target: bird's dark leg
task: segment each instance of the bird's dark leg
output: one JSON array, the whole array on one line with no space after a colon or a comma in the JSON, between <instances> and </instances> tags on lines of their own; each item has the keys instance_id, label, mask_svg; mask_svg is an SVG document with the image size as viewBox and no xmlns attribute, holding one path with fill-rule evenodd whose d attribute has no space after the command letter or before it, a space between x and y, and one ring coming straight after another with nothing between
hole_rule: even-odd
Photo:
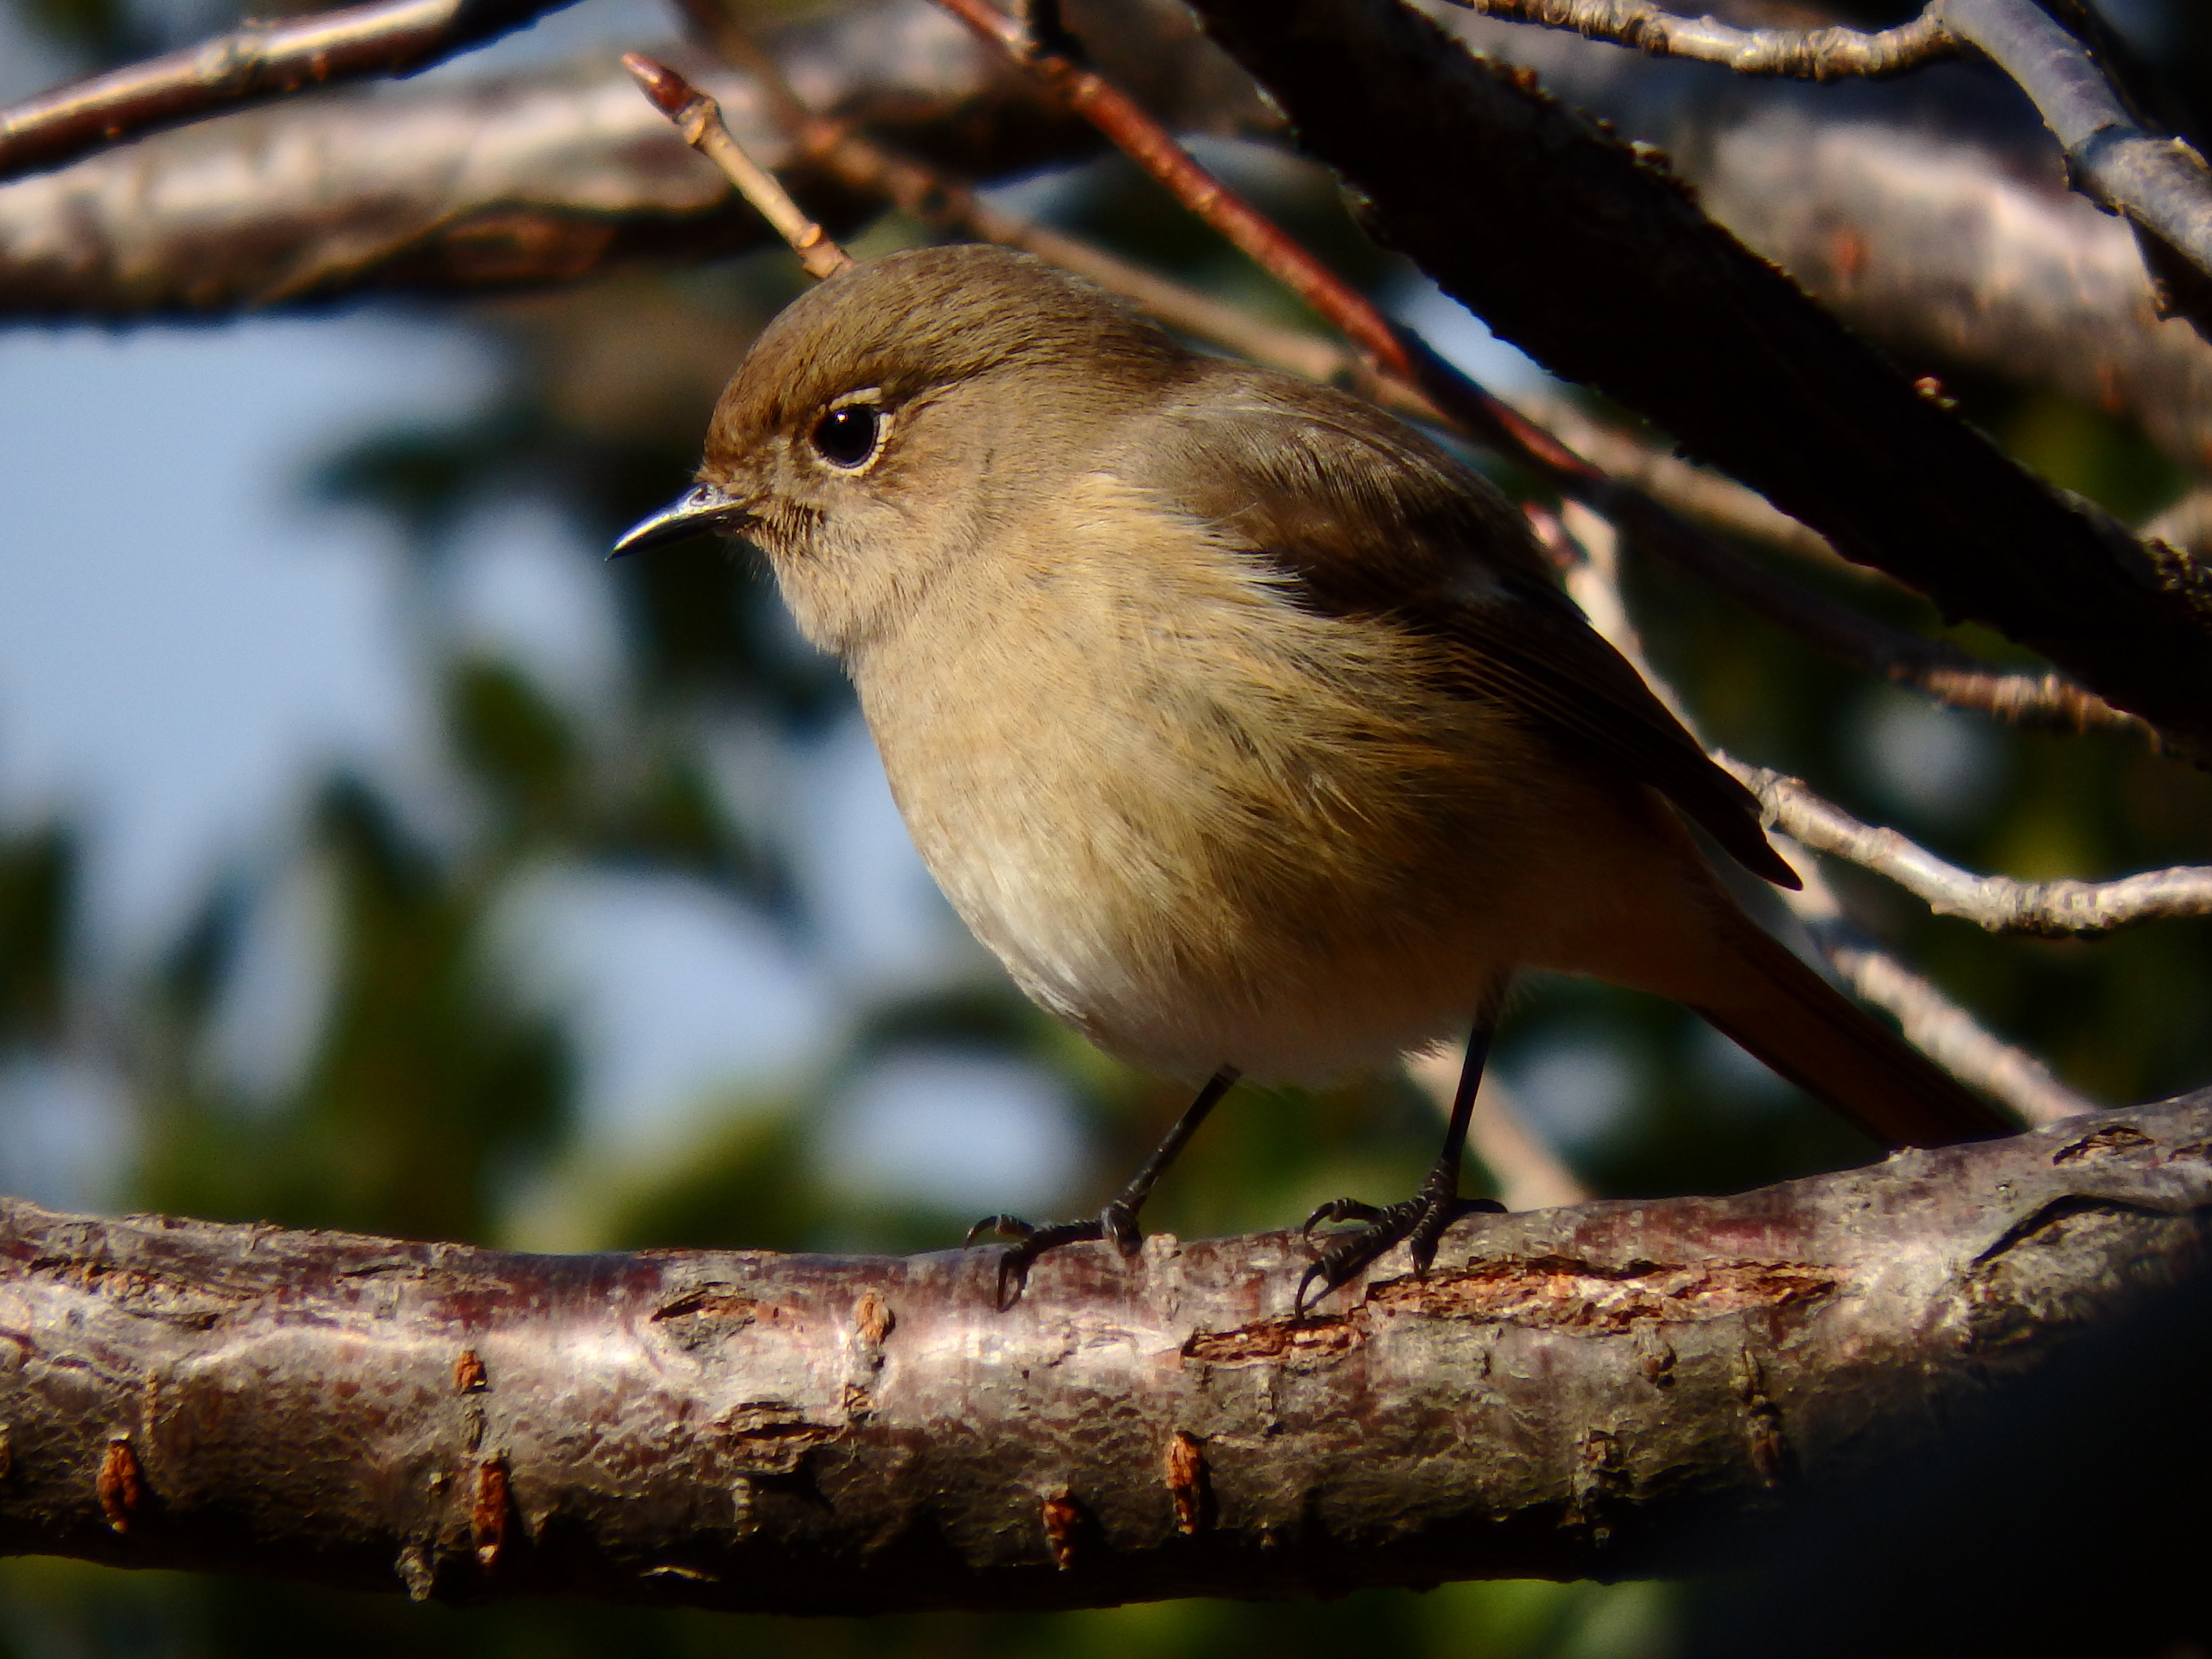
<instances>
[{"instance_id":1,"label":"bird's dark leg","mask_svg":"<svg viewBox=\"0 0 2212 1659\"><path fill-rule=\"evenodd\" d=\"M1342 1285L1398 1242L1407 1241L1416 1273L1425 1273L1443 1232L1463 1213L1504 1209L1493 1199L1462 1200L1458 1188L1465 1143L1492 1037L1492 1022L1486 1017L1470 1036L1440 1156L1414 1199L1383 1208L1351 1199L1339 1199L1321 1206L1306 1219L1305 1231L1328 1222L1354 1219L1364 1224L1326 1249L1303 1275L1294 1302L1294 1316L1304 1313L1309 1290L1318 1281L1321 1288L1316 1299Z\"/></svg>"},{"instance_id":2,"label":"bird's dark leg","mask_svg":"<svg viewBox=\"0 0 2212 1659\"><path fill-rule=\"evenodd\" d=\"M1110 1238L1125 1256L1133 1255L1141 1244L1136 1217L1155 1185L1240 1074L1235 1067L1224 1066L1212 1077L1140 1169L1095 1218L1039 1226L1013 1216L994 1215L976 1223L967 1237L970 1244L987 1231L1015 1238L1000 1266L1000 1300L1002 1307L1018 1297L1030 1266L1042 1255L1065 1243Z\"/></svg>"}]
</instances>

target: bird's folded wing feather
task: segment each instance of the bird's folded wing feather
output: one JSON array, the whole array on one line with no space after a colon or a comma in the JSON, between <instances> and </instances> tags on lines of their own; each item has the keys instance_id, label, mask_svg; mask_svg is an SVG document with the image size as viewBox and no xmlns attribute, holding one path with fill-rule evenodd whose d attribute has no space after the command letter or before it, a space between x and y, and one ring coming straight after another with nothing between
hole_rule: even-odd
<instances>
[{"instance_id":1,"label":"bird's folded wing feather","mask_svg":"<svg viewBox=\"0 0 2212 1659\"><path fill-rule=\"evenodd\" d=\"M1160 410L1116 459L1116 472L1273 564L1301 604L1322 614L1392 618L1443 646L1450 680L1467 695L1493 702L1556 743L1658 790L1749 870L1787 887L1799 881L1764 837L1756 799L1717 766L1556 586L1520 514L1486 481L1413 430L1347 396L1234 364L1209 364L1201 392Z\"/></svg>"}]
</instances>

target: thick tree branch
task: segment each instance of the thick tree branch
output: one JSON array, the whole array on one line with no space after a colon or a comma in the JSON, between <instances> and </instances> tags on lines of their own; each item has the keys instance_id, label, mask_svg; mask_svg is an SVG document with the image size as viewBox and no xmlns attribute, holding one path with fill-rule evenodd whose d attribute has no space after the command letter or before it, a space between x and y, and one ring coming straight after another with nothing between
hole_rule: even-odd
<instances>
[{"instance_id":1,"label":"thick tree branch","mask_svg":"<svg viewBox=\"0 0 2212 1659\"><path fill-rule=\"evenodd\" d=\"M1603 388L1825 535L1845 556L1889 572L1957 616L1978 617L2039 651L2107 699L2212 751L2212 605L2097 511L2063 500L1932 399L1920 396L1874 352L1708 220L1661 167L1544 96L1517 70L1471 58L1418 13L1352 0L1196 0L1206 23L1276 97L1311 149L1366 199L1370 224L1496 328L1559 372ZM1449 169L1416 158L1453 155Z\"/></svg>"},{"instance_id":2,"label":"thick tree branch","mask_svg":"<svg viewBox=\"0 0 2212 1659\"><path fill-rule=\"evenodd\" d=\"M2212 915L2212 867L2176 866L2103 883L2068 879L2033 882L1974 874L1941 860L1894 830L1863 823L1794 777L1731 761L1729 769L1756 793L1777 827L1807 846L1881 874L1922 898L1936 914L1967 919L1991 933L2056 938L2097 935L2162 920Z\"/></svg>"},{"instance_id":3,"label":"thick tree branch","mask_svg":"<svg viewBox=\"0 0 2212 1659\"><path fill-rule=\"evenodd\" d=\"M2104 730L2150 732L2147 725L2057 673L1996 670L1954 647L1898 629L1800 586L1711 538L1692 532L1671 513L1655 511L1651 499L1624 488L1591 503L1614 518L1637 547L1665 558L1838 660L1893 683L1911 687L1948 706L1983 713L2013 724L2077 732Z\"/></svg>"},{"instance_id":4,"label":"thick tree branch","mask_svg":"<svg viewBox=\"0 0 2212 1659\"><path fill-rule=\"evenodd\" d=\"M1956 55L1959 44L1931 7L1909 23L1873 33L1838 27L1816 29L1743 29L1727 25L1711 16L1687 17L1648 0L1451 0L1475 12L1506 20L1565 29L1652 53L1719 64L1743 75L1775 76L1822 81L1845 76L1875 78L1899 74Z\"/></svg>"},{"instance_id":5,"label":"thick tree branch","mask_svg":"<svg viewBox=\"0 0 2212 1659\"><path fill-rule=\"evenodd\" d=\"M2095 201L2131 219L2212 276L2212 172L2187 143L2145 131L2088 49L2033 0L1936 0L1911 22L1872 34L1843 28L1744 30L1705 17L1684 17L1648 0L1453 0L1470 10L1505 20L1564 29L1662 56L1723 65L1740 74L1815 79L1892 76L1954 55L1966 43L1990 57L2027 92L2064 148L2071 178Z\"/></svg>"},{"instance_id":6,"label":"thick tree branch","mask_svg":"<svg viewBox=\"0 0 2212 1659\"><path fill-rule=\"evenodd\" d=\"M1472 47L1537 70L1560 95L1613 121L1627 137L1660 145L1695 185L1708 213L1916 368L1969 364L2014 383L2051 387L2136 422L2176 461L2196 471L2212 465L2212 349L2185 320L2161 320L2163 301L2130 225L2068 189L2057 148L2029 102L1963 67L1938 68L1912 85L1855 85L1845 97L1789 82L1729 80L1706 65L1632 56L1606 44L1452 12L1446 21Z\"/></svg>"},{"instance_id":7,"label":"thick tree branch","mask_svg":"<svg viewBox=\"0 0 2212 1659\"><path fill-rule=\"evenodd\" d=\"M349 79L416 70L526 25L574 0L375 0L371 3L274 21L256 21L195 46L56 88L0 112L0 180L55 165L149 130Z\"/></svg>"},{"instance_id":8,"label":"thick tree branch","mask_svg":"<svg viewBox=\"0 0 2212 1659\"><path fill-rule=\"evenodd\" d=\"M1395 1252L1365 1286L1301 1322L1286 1312L1305 1252L1288 1234L1203 1243L1156 1237L1131 1261L1099 1244L1055 1252L1012 1310L996 1309L994 1249L888 1261L685 1251L567 1258L149 1218L110 1222L0 1203L0 1417L8 1429L0 1547L464 1597L564 1593L629 1601L848 1613L910 1607L1064 1607L1186 1594L1279 1595L1487 1575L1607 1576L1726 1565L1790 1512L1937 1448L1989 1407L1991 1387L2030 1376L2193 1267L2212 1214L2212 1098L2203 1097L1724 1198L1605 1203L1461 1223L1423 1280Z\"/></svg>"}]
</instances>

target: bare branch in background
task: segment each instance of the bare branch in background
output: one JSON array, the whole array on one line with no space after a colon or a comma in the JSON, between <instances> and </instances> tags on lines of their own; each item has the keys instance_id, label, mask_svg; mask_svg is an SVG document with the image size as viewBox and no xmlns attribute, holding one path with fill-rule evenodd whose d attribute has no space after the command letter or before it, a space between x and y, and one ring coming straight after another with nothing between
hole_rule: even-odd
<instances>
[{"instance_id":1,"label":"bare branch in background","mask_svg":"<svg viewBox=\"0 0 2212 1659\"><path fill-rule=\"evenodd\" d=\"M2041 1060L1990 1033L1974 1016L1892 954L1875 945L1851 923L1813 857L1784 838L1777 843L1803 884L1784 898L1831 966L1862 999L1892 1013L1909 1041L1961 1080L2005 1103L2032 1125L2052 1123L2100 1109L2096 1103L2062 1084Z\"/></svg>"},{"instance_id":2,"label":"bare branch in background","mask_svg":"<svg viewBox=\"0 0 2212 1659\"><path fill-rule=\"evenodd\" d=\"M1692 19L1647 0L1451 0L1451 3L1498 19L1565 29L1652 53L1719 64L1741 75L1784 76L1822 81L1846 76L1875 78L1896 75L1956 55L1959 44L1931 7L1910 22L1875 33L1836 27L1814 29L1745 29L1730 27L1709 15Z\"/></svg>"},{"instance_id":3,"label":"bare branch in background","mask_svg":"<svg viewBox=\"0 0 2212 1659\"><path fill-rule=\"evenodd\" d=\"M1417 378L1398 333L1365 298L1201 167L1158 120L1110 81L1065 55L1030 40L1024 24L1001 11L989 0L938 0L946 10L1036 76L1183 204L1253 260L1281 281L1376 364L1410 380Z\"/></svg>"},{"instance_id":4,"label":"bare branch in background","mask_svg":"<svg viewBox=\"0 0 2212 1659\"><path fill-rule=\"evenodd\" d=\"M1922 1464L2085 1335L2105 1333L2201 1261L2212 1210L2212 1099L2202 1097L1996 1141L1923 1152L1735 1197L1601 1203L1461 1222L1423 1279L1394 1250L1341 1312L1294 1321L1288 1308L1308 1251L1294 1234L1200 1243L1154 1235L1138 1258L1078 1244L1039 1262L1018 1306L997 1309L994 1249L897 1259L690 1251L563 1257L146 1217L101 1221L0 1200L0 1419L9 1425L0 1547L474 1601L541 1595L845 1615L918 1607L1064 1608L1188 1595L1283 1595L1486 1576L1627 1577L1740 1565L1777 1526L1854 1485Z\"/></svg>"},{"instance_id":5,"label":"bare branch in background","mask_svg":"<svg viewBox=\"0 0 2212 1659\"><path fill-rule=\"evenodd\" d=\"M2142 128L2086 46L2033 0L1937 0L1942 18L1957 35L1982 51L2028 94L2066 153L2069 177L2092 198L2130 219L2187 260L2203 276L2212 276L2212 171L2192 147L2179 138L2153 134Z\"/></svg>"},{"instance_id":6,"label":"bare branch in background","mask_svg":"<svg viewBox=\"0 0 2212 1659\"><path fill-rule=\"evenodd\" d=\"M1528 1125L1526 1116L1492 1068L1485 1073L1478 1091L1470 1125L1469 1146L1497 1183L1498 1198L1510 1212L1547 1209L1588 1202L1592 1194ZM1407 1057L1407 1073L1443 1114L1449 1114L1458 1085L1462 1057L1445 1047Z\"/></svg>"},{"instance_id":7,"label":"bare branch in background","mask_svg":"<svg viewBox=\"0 0 2212 1659\"><path fill-rule=\"evenodd\" d=\"M1923 899L1936 914L1969 920L1990 932L2053 938L2097 935L2162 920L2212 915L2212 867L2173 867L2108 882L2064 880L2032 882L1973 874L1941 860L1893 830L1864 824L1793 777L1723 758L1729 769L1758 795L1777 827L1811 849L1842 858L1886 877Z\"/></svg>"},{"instance_id":8,"label":"bare branch in background","mask_svg":"<svg viewBox=\"0 0 2212 1659\"><path fill-rule=\"evenodd\" d=\"M2083 403L2136 422L2171 459L2196 472L2212 469L2212 348L2186 321L2161 319L2152 282L2128 225L2052 185L2008 173L1987 147L1866 120L1827 123L1780 107L1726 130L1688 166L1708 209L1759 252L1778 261L1842 315L1912 360L1960 362L2025 385L2052 386Z\"/></svg>"},{"instance_id":9,"label":"bare branch in background","mask_svg":"<svg viewBox=\"0 0 2212 1659\"><path fill-rule=\"evenodd\" d=\"M377 0L373 3L276 21L255 21L198 46L69 83L0 111L0 180L62 162L152 129L349 80L416 70L530 23L574 0Z\"/></svg>"},{"instance_id":10,"label":"bare branch in background","mask_svg":"<svg viewBox=\"0 0 2212 1659\"><path fill-rule=\"evenodd\" d=\"M609 57L586 64L462 88L382 88L330 94L151 137L53 173L0 186L0 315L39 319L228 313L389 289L445 294L568 282L649 256L699 258L759 246L770 234L706 161L689 152ZM1096 136L984 52L933 6L919 1L877 6L781 33L774 44L787 70L822 104L957 166L994 174L1050 165L1096 149ZM753 153L781 167L787 146L745 80L709 73L699 77ZM790 180L802 202L822 193L823 180L800 169Z\"/></svg>"},{"instance_id":11,"label":"bare branch in background","mask_svg":"<svg viewBox=\"0 0 2212 1659\"><path fill-rule=\"evenodd\" d=\"M2033 0L1936 0L1913 21L1875 34L1838 28L1814 30L1738 30L1709 17L1685 18L1647 0L1453 0L1454 3L1492 17L1562 29L1662 56L1717 64L1744 75L1824 79L1890 76L1955 55L1963 43L1984 52L2028 94L2066 152L2069 179L2100 204L2125 215L2208 275L2212 275L2212 172L2186 142L2145 131L2089 50Z\"/></svg>"},{"instance_id":12,"label":"bare branch in background","mask_svg":"<svg viewBox=\"0 0 2212 1659\"><path fill-rule=\"evenodd\" d=\"M0 315L115 319L305 304L383 289L446 295L566 282L643 258L697 259L758 244L761 228L723 198L712 172L665 140L604 61L484 85L323 95L149 138L0 191ZM2056 168L1998 144L1923 129L1915 111L1869 86L1841 106L1788 83L1730 81L1728 98L1690 95L1718 71L1455 12L1455 27L1671 152L1714 216L1908 361L1957 360L2025 383L2051 386L2135 422L2185 466L2212 465L2212 349L2182 321L2162 322L2128 227L2066 191ZM769 49L805 83L811 106L974 179L1035 170L1097 141L930 5L889 3L772 36ZM1263 118L1248 78L1155 6L1068 7L1094 57L1178 131L1223 132ZM1677 495L1686 471L1636 472L1595 441L1567 434L1573 447L1694 518L1820 557L1816 534L1754 504ZM805 163L785 158L741 78L707 76L739 136L810 202L818 185Z\"/></svg>"}]
</instances>

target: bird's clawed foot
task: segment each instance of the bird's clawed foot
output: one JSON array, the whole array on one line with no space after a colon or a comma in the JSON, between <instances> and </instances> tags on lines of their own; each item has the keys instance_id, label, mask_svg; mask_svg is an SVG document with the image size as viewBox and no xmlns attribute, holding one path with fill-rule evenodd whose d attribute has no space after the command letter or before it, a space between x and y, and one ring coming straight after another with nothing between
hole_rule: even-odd
<instances>
[{"instance_id":1,"label":"bird's clawed foot","mask_svg":"<svg viewBox=\"0 0 2212 1659\"><path fill-rule=\"evenodd\" d=\"M1357 1221L1363 1224L1330 1244L1304 1272L1294 1298L1293 1316L1302 1316L1309 1309L1309 1292L1318 1283L1314 1302L1346 1284L1396 1243L1407 1242L1416 1274L1426 1273L1443 1234L1462 1214L1503 1212L1504 1206L1492 1199L1463 1199L1448 1189L1426 1188L1413 1199L1383 1208L1349 1198L1334 1200L1315 1209L1302 1230L1310 1237L1316 1227L1340 1221Z\"/></svg>"},{"instance_id":2,"label":"bird's clawed foot","mask_svg":"<svg viewBox=\"0 0 2212 1659\"><path fill-rule=\"evenodd\" d=\"M1135 1255L1142 1245L1133 1209L1118 1200L1109 1203L1096 1218L1039 1225L1014 1216L1000 1214L984 1218L969 1229L966 1243L971 1246L988 1233L1014 1240L1001 1257L999 1267L997 1301L1002 1310L1018 1301L1030 1267L1043 1254L1068 1243L1110 1239L1125 1258Z\"/></svg>"}]
</instances>

